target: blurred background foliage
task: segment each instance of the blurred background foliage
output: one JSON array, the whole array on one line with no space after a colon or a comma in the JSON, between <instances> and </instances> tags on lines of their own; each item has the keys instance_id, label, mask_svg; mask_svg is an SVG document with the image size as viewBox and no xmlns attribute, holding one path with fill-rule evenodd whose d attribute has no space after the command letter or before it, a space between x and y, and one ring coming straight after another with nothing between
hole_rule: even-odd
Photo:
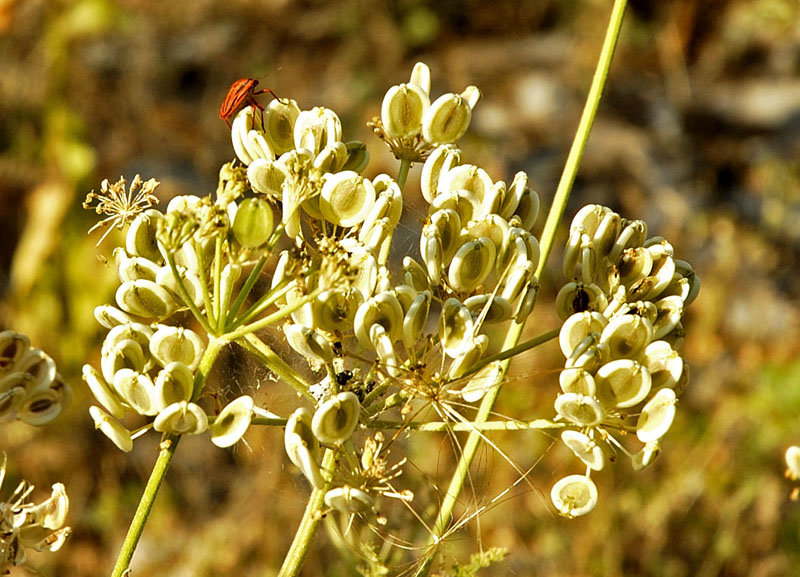
<instances>
[{"instance_id":1,"label":"blurred background foliage","mask_svg":"<svg viewBox=\"0 0 800 577\"><path fill-rule=\"evenodd\" d=\"M11 461L5 492L24 476L43 492L57 480L67 484L74 534L60 554L33 556L31 564L43 575L95 576L108 573L156 453L155 434L139 440L132 455L123 455L93 429L87 412L89 397L79 378L81 363L97 360L101 332L91 308L113 298L113 272L97 255L110 256L111 241L97 249L85 234L95 216L80 209L82 198L104 178L156 177L163 201L177 194L212 193L220 165L233 157L228 130L216 113L231 81L249 76L307 108L323 104L341 115L347 137L365 140L373 153L370 174L398 169L365 127L390 85L407 80L413 63L421 59L432 68L434 95L475 84L484 92L463 147L468 161L484 166L496 180L525 169L548 207L580 114L611 6L600 0L491 1L353 0L197 0L191 3L150 0L0 0L0 327L22 331L54 357L76 393L73 405L52 425L38 429L11 423L0 428L0 445ZM540 434L492 437L523 468L540 459L529 480L493 502L519 475L488 448L474 472L474 496L465 498L465 510L487 504L486 511L444 549L440 571L482 547L509 546L511 555L483 574L553 576L763 577L793 575L800 563L800 505L787 499L792 487L783 477L783 450L800 440L800 30L800 5L796 0L632 0L604 98L567 214L588 202L605 203L625 216L647 220L651 234L665 235L702 276L701 296L689 310L684 351L693 375L659 460L637 475L623 459L597 476L602 501L590 516L570 522L553 516L546 496L554 480L574 471L574 460ZM205 438L184 440L135 559L135 574L153 576L271 575L289 544L309 490L283 457L281 430L253 430L234 452L218 450ZM498 410L508 415L547 416L558 385L552 372L562 361L554 345L516 360ZM412 463L404 478L422 500L435 497L453 456L447 439L430 437L406 444ZM280 412L295 401L233 353L220 373L229 390L254 392L259 403ZM305 575L348 575L352 568L323 534L309 557ZM554 253L537 313L527 330L532 336L558 325L547 304L563 281ZM404 247L413 250L421 216L410 186ZM392 571L408 569L406 555Z\"/></svg>"}]
</instances>

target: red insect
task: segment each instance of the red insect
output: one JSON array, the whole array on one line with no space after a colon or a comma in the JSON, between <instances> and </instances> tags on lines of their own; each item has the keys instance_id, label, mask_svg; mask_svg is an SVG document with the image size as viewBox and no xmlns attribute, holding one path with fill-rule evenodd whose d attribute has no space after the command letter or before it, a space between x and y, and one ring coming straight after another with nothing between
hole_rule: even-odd
<instances>
[{"instance_id":1,"label":"red insect","mask_svg":"<svg viewBox=\"0 0 800 577\"><path fill-rule=\"evenodd\" d=\"M263 116L264 108L255 98L256 95L267 93L271 94L275 98L279 98L271 89L267 88L255 91L259 81L251 78L243 78L234 82L229 89L220 107L219 114L219 118L225 120L228 126L232 126L230 120L241 110L247 106L253 106L261 111L263 125Z\"/></svg>"}]
</instances>

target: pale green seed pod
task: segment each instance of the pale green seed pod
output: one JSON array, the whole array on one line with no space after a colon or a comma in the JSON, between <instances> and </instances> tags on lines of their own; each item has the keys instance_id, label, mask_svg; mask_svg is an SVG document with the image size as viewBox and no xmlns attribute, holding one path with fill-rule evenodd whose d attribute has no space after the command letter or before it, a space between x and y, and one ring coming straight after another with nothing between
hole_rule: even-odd
<instances>
[{"instance_id":1,"label":"pale green seed pod","mask_svg":"<svg viewBox=\"0 0 800 577\"><path fill-rule=\"evenodd\" d=\"M500 209L497 212L501 217L507 220L511 218L515 213L518 206L526 190L530 188L529 178L525 172L519 170L515 175L511 185L505 191Z\"/></svg>"},{"instance_id":2,"label":"pale green seed pod","mask_svg":"<svg viewBox=\"0 0 800 577\"><path fill-rule=\"evenodd\" d=\"M203 289L202 284L197 274L189 270L182 266L177 267L183 287L186 291L191 302L198 307L202 307L204 303ZM176 303L189 304L184 302L184 298L178 286L178 280L175 276L170 266L165 265L159 269L156 278L156 284L166 288Z\"/></svg>"},{"instance_id":3,"label":"pale green seed pod","mask_svg":"<svg viewBox=\"0 0 800 577\"><path fill-rule=\"evenodd\" d=\"M364 249L351 252L350 265L357 270L356 278L352 282L352 286L360 292L363 299L368 299L374 294L377 281L378 271L378 264L376 258Z\"/></svg>"},{"instance_id":4,"label":"pale green seed pod","mask_svg":"<svg viewBox=\"0 0 800 577\"><path fill-rule=\"evenodd\" d=\"M181 401L172 404L160 411L153 422L153 426L156 431L181 435L186 434L200 434L204 432L208 429L208 420L204 411L197 404L185 401Z\"/></svg>"},{"instance_id":5,"label":"pale green seed pod","mask_svg":"<svg viewBox=\"0 0 800 577\"><path fill-rule=\"evenodd\" d=\"M262 130L261 121L261 110L256 115L255 110L252 106L247 106L237 113L231 124L231 140L234 151L236 155L243 164L248 165L254 160L258 158L261 151L250 149L250 142L249 134L252 132L257 133Z\"/></svg>"},{"instance_id":6,"label":"pale green seed pod","mask_svg":"<svg viewBox=\"0 0 800 577\"><path fill-rule=\"evenodd\" d=\"M426 95L429 95L431 86L430 71L429 67L424 62L416 62L413 68L410 79L410 83L414 84L420 87Z\"/></svg>"},{"instance_id":7,"label":"pale green seed pod","mask_svg":"<svg viewBox=\"0 0 800 577\"><path fill-rule=\"evenodd\" d=\"M274 219L272 209L268 202L260 198L246 198L239 205L232 226L232 231L238 243L246 248L255 248L261 246L267 242L271 236L274 226Z\"/></svg>"},{"instance_id":8,"label":"pale green seed pod","mask_svg":"<svg viewBox=\"0 0 800 577\"><path fill-rule=\"evenodd\" d=\"M454 359L449 368L448 373L449 378L454 380L459 378L463 375L478 362L488 346L489 342L488 336L484 335L479 335L466 342L460 355Z\"/></svg>"},{"instance_id":9,"label":"pale green seed pod","mask_svg":"<svg viewBox=\"0 0 800 577\"><path fill-rule=\"evenodd\" d=\"M344 332L352 327L357 309L364 300L359 290L353 289L334 289L324 291L313 301L312 306L314 325L320 329L332 333L338 331Z\"/></svg>"},{"instance_id":10,"label":"pale green seed pod","mask_svg":"<svg viewBox=\"0 0 800 577\"><path fill-rule=\"evenodd\" d=\"M592 511L598 502L598 494L596 486L587 475L570 475L557 481L551 491L551 499L559 514L568 518L573 518L584 515Z\"/></svg>"},{"instance_id":11,"label":"pale green seed pod","mask_svg":"<svg viewBox=\"0 0 800 577\"><path fill-rule=\"evenodd\" d=\"M503 322L511 317L513 313L513 307L511 302L502 296L487 294L482 294L469 297L464 301L464 305L468 308L473 317L477 318L481 317L483 323L496 323Z\"/></svg>"},{"instance_id":12,"label":"pale green seed pod","mask_svg":"<svg viewBox=\"0 0 800 577\"><path fill-rule=\"evenodd\" d=\"M657 315L653 328L654 332L652 340L656 340L664 337L677 327L682 318L684 309L684 301L680 296L674 295L662 298L655 303Z\"/></svg>"},{"instance_id":13,"label":"pale green seed pod","mask_svg":"<svg viewBox=\"0 0 800 577\"><path fill-rule=\"evenodd\" d=\"M582 368L566 368L559 373L559 382L561 389L564 393L572 393L587 396L595 396L596 392L596 387L594 379L590 372Z\"/></svg>"},{"instance_id":14,"label":"pale green seed pod","mask_svg":"<svg viewBox=\"0 0 800 577\"><path fill-rule=\"evenodd\" d=\"M559 336L559 342L562 352L565 357L570 357L576 346L592 333L601 333L608 323L608 320L601 314L597 312L583 312L581 313L576 313L568 318L562 326Z\"/></svg>"},{"instance_id":15,"label":"pale green seed pod","mask_svg":"<svg viewBox=\"0 0 800 577\"><path fill-rule=\"evenodd\" d=\"M605 412L597 399L591 396L574 393L563 393L557 396L554 405L556 412L563 418L582 427L592 427L601 423L605 416Z\"/></svg>"},{"instance_id":16,"label":"pale green seed pod","mask_svg":"<svg viewBox=\"0 0 800 577\"><path fill-rule=\"evenodd\" d=\"M319 442L311 429L312 416L310 411L304 407L296 409L287 422L284 439L286 452L292 463L299 468L314 488L321 489L325 484L321 471L319 461Z\"/></svg>"},{"instance_id":17,"label":"pale green seed pod","mask_svg":"<svg viewBox=\"0 0 800 577\"><path fill-rule=\"evenodd\" d=\"M420 340L429 315L431 299L431 291L425 290L416 295L405 315L403 321L403 341L407 350L411 350Z\"/></svg>"},{"instance_id":18,"label":"pale green seed pod","mask_svg":"<svg viewBox=\"0 0 800 577\"><path fill-rule=\"evenodd\" d=\"M481 218L482 205L478 198L471 192L466 190L441 192L434 200L429 210L432 213L439 210L446 209L451 209L457 212L461 222L465 224L472 220Z\"/></svg>"},{"instance_id":19,"label":"pale green seed pod","mask_svg":"<svg viewBox=\"0 0 800 577\"><path fill-rule=\"evenodd\" d=\"M149 376L127 368L123 368L116 372L114 376L112 386L115 391L132 410L142 415L151 416L158 414L160 408L156 393L155 386Z\"/></svg>"},{"instance_id":20,"label":"pale green seed pod","mask_svg":"<svg viewBox=\"0 0 800 577\"><path fill-rule=\"evenodd\" d=\"M25 395L20 401L16 409L16 415L17 419L27 424L34 426L40 426L50 422L54 419L61 413L63 406L62 404L63 398L61 391L51 388L38 387Z\"/></svg>"},{"instance_id":21,"label":"pale green seed pod","mask_svg":"<svg viewBox=\"0 0 800 577\"><path fill-rule=\"evenodd\" d=\"M158 374L155 381L155 393L158 400L159 406L163 409L172 404L183 401L191 401L194 389L194 376L190 368L183 363L177 362L173 362L166 365Z\"/></svg>"},{"instance_id":22,"label":"pale green seed pod","mask_svg":"<svg viewBox=\"0 0 800 577\"><path fill-rule=\"evenodd\" d=\"M371 182L352 171L344 171L336 174L329 175L326 179L320 195L320 209L325 219L332 223L345 227L352 227L362 222L370 211L375 201L375 189Z\"/></svg>"},{"instance_id":23,"label":"pale green seed pod","mask_svg":"<svg viewBox=\"0 0 800 577\"><path fill-rule=\"evenodd\" d=\"M588 242L589 237L583 233L579 229L573 230L571 229L569 237L566 244L562 261L562 271L564 276L569 278L573 277L575 269L578 264L584 242Z\"/></svg>"},{"instance_id":24,"label":"pale green seed pod","mask_svg":"<svg viewBox=\"0 0 800 577\"><path fill-rule=\"evenodd\" d=\"M315 437L322 443L334 445L338 445L349 439L357 426L360 414L360 402L354 393L348 391L339 393L319 405L313 416L311 427Z\"/></svg>"},{"instance_id":25,"label":"pale green seed pod","mask_svg":"<svg viewBox=\"0 0 800 577\"><path fill-rule=\"evenodd\" d=\"M133 447L133 441L129 430L124 427L118 420L108 414L100 408L92 405L89 409L90 415L94 422L95 428L100 430L104 434L121 450L125 452L130 452Z\"/></svg>"},{"instance_id":26,"label":"pale green seed pod","mask_svg":"<svg viewBox=\"0 0 800 577\"><path fill-rule=\"evenodd\" d=\"M432 203L434 199L441 191L439 184L443 177L453 168L459 165L461 158L461 151L452 145L440 145L433 150L424 163L421 173L420 181L421 191L424 198L428 203Z\"/></svg>"},{"instance_id":27,"label":"pale green seed pod","mask_svg":"<svg viewBox=\"0 0 800 577\"><path fill-rule=\"evenodd\" d=\"M538 194L529 187L524 190L513 216L519 217L520 223L520 227L528 231L532 229L538 216L540 202Z\"/></svg>"},{"instance_id":28,"label":"pale green seed pod","mask_svg":"<svg viewBox=\"0 0 800 577\"><path fill-rule=\"evenodd\" d=\"M438 285L440 281L443 267L443 254L442 243L438 236L438 232L436 228L432 226L424 225L420 239L420 253L423 261L426 267L426 273L432 286Z\"/></svg>"},{"instance_id":29,"label":"pale green seed pod","mask_svg":"<svg viewBox=\"0 0 800 577\"><path fill-rule=\"evenodd\" d=\"M296 149L308 149L314 157L325 147L341 141L342 131L341 121L332 110L322 107L316 107L307 111L301 111L296 118L294 128L294 144Z\"/></svg>"},{"instance_id":30,"label":"pale green seed pod","mask_svg":"<svg viewBox=\"0 0 800 577\"><path fill-rule=\"evenodd\" d=\"M373 348L376 352L382 367L390 377L397 377L399 374L400 363L397 357L393 342L386 332L386 330L381 324L374 324L370 329L370 339Z\"/></svg>"},{"instance_id":31,"label":"pale green seed pod","mask_svg":"<svg viewBox=\"0 0 800 577\"><path fill-rule=\"evenodd\" d=\"M162 319L167 317L175 311L175 303L168 291L154 282L146 280L137 280L122 283L116 292L115 299L119 308L128 313L140 317Z\"/></svg>"},{"instance_id":32,"label":"pale green seed pod","mask_svg":"<svg viewBox=\"0 0 800 577\"><path fill-rule=\"evenodd\" d=\"M242 438L249 427L252 420L254 404L252 397L246 395L237 398L224 407L210 427L211 437L212 443L220 448L224 448L232 446Z\"/></svg>"},{"instance_id":33,"label":"pale green seed pod","mask_svg":"<svg viewBox=\"0 0 800 577\"><path fill-rule=\"evenodd\" d=\"M599 256L604 257L608 256L619 234L621 225L621 219L618 213L609 211L605 213L597 226L593 236L593 241Z\"/></svg>"},{"instance_id":34,"label":"pale green seed pod","mask_svg":"<svg viewBox=\"0 0 800 577\"><path fill-rule=\"evenodd\" d=\"M374 510L374 499L363 490L346 485L328 490L324 496L324 501L327 507L347 514L362 513Z\"/></svg>"},{"instance_id":35,"label":"pale green seed pod","mask_svg":"<svg viewBox=\"0 0 800 577\"><path fill-rule=\"evenodd\" d=\"M632 286L648 276L651 272L653 268L653 257L651 252L644 247L636 247L634 248L626 249L622 254L617 266L619 271L620 278L620 282L627 286Z\"/></svg>"},{"instance_id":36,"label":"pale green seed pod","mask_svg":"<svg viewBox=\"0 0 800 577\"><path fill-rule=\"evenodd\" d=\"M494 361L487 364L470 377L467 383L459 392L463 399L469 403L473 403L482 399L488 391L500 385L504 376L502 365L501 361Z\"/></svg>"},{"instance_id":37,"label":"pale green seed pod","mask_svg":"<svg viewBox=\"0 0 800 577\"><path fill-rule=\"evenodd\" d=\"M378 324L382 325L393 342L402 338L403 324L404 315L403 310L395 294L391 292L383 292L367 300L358 308L354 321L355 332L359 342L362 346L372 348L370 333L373 325Z\"/></svg>"},{"instance_id":38,"label":"pale green seed pod","mask_svg":"<svg viewBox=\"0 0 800 577\"><path fill-rule=\"evenodd\" d=\"M473 337L474 322L468 308L457 299L449 298L442 305L439 326L439 336L445 353L451 358L457 358L470 345Z\"/></svg>"},{"instance_id":39,"label":"pale green seed pod","mask_svg":"<svg viewBox=\"0 0 800 577\"><path fill-rule=\"evenodd\" d=\"M193 372L196 370L205 349L205 344L200 336L193 331L180 327L160 325L150 340L149 348L152 355L162 367L174 362L180 362L188 366Z\"/></svg>"},{"instance_id":40,"label":"pale green seed pod","mask_svg":"<svg viewBox=\"0 0 800 577\"><path fill-rule=\"evenodd\" d=\"M294 149L295 124L300 114L300 110L295 100L282 98L283 99L273 99L266 108L264 112L264 130L271 149L279 156Z\"/></svg>"},{"instance_id":41,"label":"pale green seed pod","mask_svg":"<svg viewBox=\"0 0 800 577\"><path fill-rule=\"evenodd\" d=\"M301 238L301 229L300 206L299 199L291 186L283 186L281 198L282 202L282 223L284 227L284 232L289 238L297 240Z\"/></svg>"},{"instance_id":42,"label":"pale green seed pod","mask_svg":"<svg viewBox=\"0 0 800 577\"><path fill-rule=\"evenodd\" d=\"M637 420L636 433L639 440L644 443L650 443L658 440L666 434L675 418L677 398L674 390L670 388L665 388L657 391L645 405Z\"/></svg>"},{"instance_id":43,"label":"pale green seed pod","mask_svg":"<svg viewBox=\"0 0 800 577\"><path fill-rule=\"evenodd\" d=\"M439 184L440 192L457 192L461 190L466 190L470 192L477 198L479 203L483 203L484 198L488 195L494 184L491 178L485 170L474 165L468 164L457 166L452 168L442 175Z\"/></svg>"},{"instance_id":44,"label":"pale green seed pod","mask_svg":"<svg viewBox=\"0 0 800 577\"><path fill-rule=\"evenodd\" d=\"M517 300L524 292L533 278L534 270L532 263L526 261L520 265L515 263L511 267L502 284L502 289L501 296L511 303Z\"/></svg>"},{"instance_id":45,"label":"pale green seed pod","mask_svg":"<svg viewBox=\"0 0 800 577\"><path fill-rule=\"evenodd\" d=\"M0 372L13 370L14 365L26 354L30 347L30 340L26 335L9 330L0 332Z\"/></svg>"},{"instance_id":46,"label":"pale green seed pod","mask_svg":"<svg viewBox=\"0 0 800 577\"><path fill-rule=\"evenodd\" d=\"M405 284L395 286L394 288L389 287L388 290L393 292L397 298L405 316L411 306L414 300L420 292L410 286Z\"/></svg>"},{"instance_id":47,"label":"pale green seed pod","mask_svg":"<svg viewBox=\"0 0 800 577\"><path fill-rule=\"evenodd\" d=\"M132 339L121 339L110 349L103 351L101 359L101 368L103 376L107 382L113 381L114 375L120 370L125 368L133 370L137 372L145 372L149 365L149 360L140 344Z\"/></svg>"},{"instance_id":48,"label":"pale green seed pod","mask_svg":"<svg viewBox=\"0 0 800 577\"><path fill-rule=\"evenodd\" d=\"M587 234L591 237L593 237L604 218L612 210L607 207L595 204L589 204L581 208L575 215L570 225L570 232L578 230L583 234Z\"/></svg>"},{"instance_id":49,"label":"pale green seed pod","mask_svg":"<svg viewBox=\"0 0 800 577\"><path fill-rule=\"evenodd\" d=\"M307 358L318 362L331 363L333 359L333 350L329 342L315 330L298 324L286 324L283 329L288 343L293 349Z\"/></svg>"},{"instance_id":50,"label":"pale green seed pod","mask_svg":"<svg viewBox=\"0 0 800 577\"><path fill-rule=\"evenodd\" d=\"M600 342L606 344L609 348L610 358L614 359L629 358L636 358L653 339L654 334L652 325L648 319L632 314L624 314L611 319L601 333Z\"/></svg>"},{"instance_id":51,"label":"pale green seed pod","mask_svg":"<svg viewBox=\"0 0 800 577\"><path fill-rule=\"evenodd\" d=\"M29 348L28 350L16 364L13 371L25 373L31 376L33 380L26 386L26 389L37 388L41 387L48 388L56 378L57 370L55 363L51 357L38 348Z\"/></svg>"},{"instance_id":52,"label":"pale green seed pod","mask_svg":"<svg viewBox=\"0 0 800 577\"><path fill-rule=\"evenodd\" d=\"M347 146L342 142L338 141L324 147L315 157L312 163L313 168L321 172L338 172L342 169L347 160Z\"/></svg>"},{"instance_id":53,"label":"pale green seed pod","mask_svg":"<svg viewBox=\"0 0 800 577\"><path fill-rule=\"evenodd\" d=\"M126 243L125 247L128 254L145 258L154 262L164 262L156 239L159 223L163 220L164 216L161 212L155 209L149 209L135 217L130 226L126 235Z\"/></svg>"},{"instance_id":54,"label":"pale green seed pod","mask_svg":"<svg viewBox=\"0 0 800 577\"><path fill-rule=\"evenodd\" d=\"M8 415L13 415L19 405L25 397L26 393L25 386L25 381L30 379L21 373L12 373L0 379L0 417L5 417Z\"/></svg>"},{"instance_id":55,"label":"pale green seed pod","mask_svg":"<svg viewBox=\"0 0 800 577\"><path fill-rule=\"evenodd\" d=\"M631 288L629 295L629 299L642 300L653 300L660 296L663 291L667 288L672 281L675 273L675 265L672 256L663 252L662 254L654 257L653 268L649 276ZM659 252L653 247L647 247L652 252Z\"/></svg>"},{"instance_id":56,"label":"pale green seed pod","mask_svg":"<svg viewBox=\"0 0 800 577\"><path fill-rule=\"evenodd\" d=\"M448 268L448 282L457 292L469 293L473 291L488 278L494 267L496 254L495 244L488 237L482 237L463 244L456 252Z\"/></svg>"},{"instance_id":57,"label":"pale green seed pod","mask_svg":"<svg viewBox=\"0 0 800 577\"><path fill-rule=\"evenodd\" d=\"M152 261L141 257L129 257L125 250L117 247L113 252L118 277L121 282L133 281L141 279L155 281L160 266Z\"/></svg>"},{"instance_id":58,"label":"pale green seed pod","mask_svg":"<svg viewBox=\"0 0 800 577\"><path fill-rule=\"evenodd\" d=\"M483 237L489 238L498 250L498 267L499 265L499 258L504 246L507 242L513 231L522 230L510 227L506 220L495 214L489 214L484 218L466 223L462 231L462 238L471 240Z\"/></svg>"},{"instance_id":59,"label":"pale green seed pod","mask_svg":"<svg viewBox=\"0 0 800 577\"><path fill-rule=\"evenodd\" d=\"M82 367L82 375L84 380L97 401L112 415L117 418L122 418L124 411L121 398L117 394L107 383L100 373L95 368L87 364Z\"/></svg>"},{"instance_id":60,"label":"pale green seed pod","mask_svg":"<svg viewBox=\"0 0 800 577\"><path fill-rule=\"evenodd\" d=\"M420 292L426 290L430 290L430 281L424 268L415 260L412 257L406 256L403 259L403 271L405 284Z\"/></svg>"},{"instance_id":61,"label":"pale green seed pod","mask_svg":"<svg viewBox=\"0 0 800 577\"><path fill-rule=\"evenodd\" d=\"M453 143L463 136L470 124L472 110L480 96L480 92L475 86L470 86L462 94L445 94L432 103L423 116L422 123L422 130L423 138L428 142L435 145Z\"/></svg>"},{"instance_id":62,"label":"pale green seed pod","mask_svg":"<svg viewBox=\"0 0 800 577\"><path fill-rule=\"evenodd\" d=\"M134 340L141 346L143 351L149 351L149 343L154 331L152 328L142 323L135 322L131 322L123 325L119 325L111 329L104 340L102 348L102 354L104 355L114 350L117 343L123 340L128 339Z\"/></svg>"},{"instance_id":63,"label":"pale green seed pod","mask_svg":"<svg viewBox=\"0 0 800 577\"><path fill-rule=\"evenodd\" d=\"M684 369L684 361L677 351L672 348L668 342L661 340L650 343L645 349L643 354L639 360L647 369L651 376L653 389L659 389L668 387L673 389L679 383L683 375Z\"/></svg>"},{"instance_id":64,"label":"pale green seed pod","mask_svg":"<svg viewBox=\"0 0 800 577\"><path fill-rule=\"evenodd\" d=\"M126 313L111 305L100 305L94 308L94 316L100 325L107 329L111 329L117 326L133 322L133 318ZM2 348L2 344L0 342L0 348ZM0 362L0 369L2 365Z\"/></svg>"},{"instance_id":65,"label":"pale green seed pod","mask_svg":"<svg viewBox=\"0 0 800 577\"><path fill-rule=\"evenodd\" d=\"M634 470L639 471L649 466L653 462L660 452L660 446L657 440L656 442L648 443L638 452L631 456L631 463Z\"/></svg>"},{"instance_id":66,"label":"pale green seed pod","mask_svg":"<svg viewBox=\"0 0 800 577\"><path fill-rule=\"evenodd\" d=\"M377 195L375 203L370 212L365 219L362 228L362 232L369 230L375 221L381 219L386 219L393 230L399 223L402 215L403 203L402 192L397 184L392 178L384 174L380 174L372 180Z\"/></svg>"},{"instance_id":67,"label":"pale green seed pod","mask_svg":"<svg viewBox=\"0 0 800 577\"><path fill-rule=\"evenodd\" d=\"M386 93L383 100L381 110L381 120L386 134L393 138L412 138L420 133L423 115L430 105L429 97L421 87L415 84L402 84L391 87Z\"/></svg>"},{"instance_id":68,"label":"pale green seed pod","mask_svg":"<svg viewBox=\"0 0 800 577\"><path fill-rule=\"evenodd\" d=\"M360 173L365 169L369 162L370 156L366 144L360 141L351 141L345 144L347 155L346 160L341 169L354 171Z\"/></svg>"},{"instance_id":69,"label":"pale green seed pod","mask_svg":"<svg viewBox=\"0 0 800 577\"><path fill-rule=\"evenodd\" d=\"M642 245L647 237L647 226L645 222L640 220L627 221L623 220L620 225L622 228L608 255L609 260L613 263L618 262L623 251L629 248L634 248Z\"/></svg>"},{"instance_id":70,"label":"pale green seed pod","mask_svg":"<svg viewBox=\"0 0 800 577\"><path fill-rule=\"evenodd\" d=\"M604 312L608 305L607 297L603 291L595 284L586 284L579 282L570 282L563 286L559 292L556 299L556 311L559 317L564 320L576 313L589 311L590 312Z\"/></svg>"},{"instance_id":71,"label":"pale green seed pod","mask_svg":"<svg viewBox=\"0 0 800 577\"><path fill-rule=\"evenodd\" d=\"M680 276L684 282L680 283L688 285L688 290L674 293L680 295L684 301L684 306L687 306L693 302L699 293L700 287L700 278L695 272L691 264L685 261L677 259L672 259L676 268L675 274Z\"/></svg>"},{"instance_id":72,"label":"pale green seed pod","mask_svg":"<svg viewBox=\"0 0 800 577\"><path fill-rule=\"evenodd\" d=\"M429 225L425 225L432 227L431 232L435 233L441 244L443 261L449 263L461 245L460 243L462 227L462 223L461 219L456 211L452 209L439 209L432 213L429 219Z\"/></svg>"},{"instance_id":73,"label":"pale green seed pod","mask_svg":"<svg viewBox=\"0 0 800 577\"><path fill-rule=\"evenodd\" d=\"M588 371L595 371L602 365L609 360L609 356L608 347L599 341L600 333L594 332L588 335L579 343L575 347L572 353L566 360L565 367L570 368L581 368Z\"/></svg>"},{"instance_id":74,"label":"pale green seed pod","mask_svg":"<svg viewBox=\"0 0 800 577\"><path fill-rule=\"evenodd\" d=\"M561 433L561 438L564 443L586 466L595 471L599 471L604 468L605 458L601 447L596 444L595 441L585 434L574 430L566 430Z\"/></svg>"},{"instance_id":75,"label":"pale green seed pod","mask_svg":"<svg viewBox=\"0 0 800 577\"><path fill-rule=\"evenodd\" d=\"M286 178L286 174L283 169L281 163L265 159L256 159L248 166L247 173L248 180L255 191L266 195L272 198L280 198L283 184Z\"/></svg>"},{"instance_id":76,"label":"pale green seed pod","mask_svg":"<svg viewBox=\"0 0 800 577\"><path fill-rule=\"evenodd\" d=\"M597 397L604 406L620 408L626 408L634 406L646 398L651 389L651 379L650 374L644 366L637 362L629 359L619 359L608 362L598 369L595 375L595 380L597 388Z\"/></svg>"}]
</instances>

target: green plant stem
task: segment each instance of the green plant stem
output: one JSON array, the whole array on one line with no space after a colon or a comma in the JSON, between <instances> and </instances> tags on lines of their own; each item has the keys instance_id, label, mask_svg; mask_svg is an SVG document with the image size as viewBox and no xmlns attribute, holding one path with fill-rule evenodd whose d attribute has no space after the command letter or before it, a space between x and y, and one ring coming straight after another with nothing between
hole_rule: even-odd
<instances>
[{"instance_id":1,"label":"green plant stem","mask_svg":"<svg viewBox=\"0 0 800 577\"><path fill-rule=\"evenodd\" d=\"M251 333L237 340L236 342L257 358L268 368L291 387L299 394L305 397L310 401L315 402L314 398L309 392L310 384L256 335Z\"/></svg>"},{"instance_id":2,"label":"green plant stem","mask_svg":"<svg viewBox=\"0 0 800 577\"><path fill-rule=\"evenodd\" d=\"M111 577L122 577L126 574L159 490L167 471L181 436L170 434L164 434L160 446L160 451L142 495L111 574ZM228 342L212 337L200 361L194 385L194 398L198 396L204 385L220 351Z\"/></svg>"},{"instance_id":3,"label":"green plant stem","mask_svg":"<svg viewBox=\"0 0 800 577\"><path fill-rule=\"evenodd\" d=\"M165 434L162 439L159 454L141 498L111 574L111 577L121 577L125 576L158 492L178 444L180 437L172 434Z\"/></svg>"},{"instance_id":4,"label":"green plant stem","mask_svg":"<svg viewBox=\"0 0 800 577\"><path fill-rule=\"evenodd\" d=\"M556 229L562 218L592 126L610 68L622 23L627 0L615 0L601 51L587 98L572 145L569 152L540 240L540 259L535 278L540 278L554 241Z\"/></svg>"},{"instance_id":5,"label":"green plant stem","mask_svg":"<svg viewBox=\"0 0 800 577\"><path fill-rule=\"evenodd\" d=\"M535 278L540 278L554 241L556 229L563 215L566 205L599 103L610 67L620 30L627 0L615 0L603 45L584 109L540 240L541 255ZM482 439L480 430L471 430L437 516L430 541L431 549L415 576L422 577L429 574L437 553L439 544L448 527L474 458ZM487 421L501 386L490 390L483 399L475 420L477 424ZM516 347L524 324L514 322L507 336L502 351ZM506 372L510 359L502 360L502 374Z\"/></svg>"},{"instance_id":6,"label":"green plant stem","mask_svg":"<svg viewBox=\"0 0 800 577\"><path fill-rule=\"evenodd\" d=\"M327 288L321 287L295 301L272 314L255 321L247 325L242 326L226 335L232 340L236 340L246 335L263 329L283 319L288 317L294 312L306 304L315 300Z\"/></svg>"},{"instance_id":7,"label":"green plant stem","mask_svg":"<svg viewBox=\"0 0 800 577\"><path fill-rule=\"evenodd\" d=\"M295 577L299 572L305 560L306 555L316 534L323 516L322 514L325 507L324 497L330 485L330 481L326 481L325 486L321 489L314 489L309 498L304 514L289 550L286 555L282 566L277 577ZM332 471L335 465L336 456L335 451L329 449L325 453L322 464L323 471Z\"/></svg>"},{"instance_id":8,"label":"green plant stem","mask_svg":"<svg viewBox=\"0 0 800 577\"><path fill-rule=\"evenodd\" d=\"M401 162L396 181L401 191L403 190L405 185L412 162L404 158Z\"/></svg>"},{"instance_id":9,"label":"green plant stem","mask_svg":"<svg viewBox=\"0 0 800 577\"><path fill-rule=\"evenodd\" d=\"M174 254L168 254L167 258L167 262L175 279L179 295L184 301L184 302L189 308L195 318L203 327L207 333L212 334L214 333L207 319L197 307L189 295L176 264Z\"/></svg>"},{"instance_id":10,"label":"green plant stem","mask_svg":"<svg viewBox=\"0 0 800 577\"><path fill-rule=\"evenodd\" d=\"M240 290L235 300L230 307L228 313L228 318L234 318L240 309L259 277L267 261L267 256L262 256L253 267L248 276L244 284Z\"/></svg>"}]
</instances>

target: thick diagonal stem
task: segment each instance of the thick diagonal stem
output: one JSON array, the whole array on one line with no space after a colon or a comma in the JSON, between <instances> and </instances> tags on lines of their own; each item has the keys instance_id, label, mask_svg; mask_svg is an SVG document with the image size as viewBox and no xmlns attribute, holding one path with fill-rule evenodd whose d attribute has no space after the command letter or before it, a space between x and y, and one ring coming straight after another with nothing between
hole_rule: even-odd
<instances>
[{"instance_id":1,"label":"thick diagonal stem","mask_svg":"<svg viewBox=\"0 0 800 577\"><path fill-rule=\"evenodd\" d=\"M566 205L600 100L613 57L623 18L626 0L615 0L604 42L584 109L541 237L541 256L535 279L540 278L554 241L556 229L563 215ZM447 529L482 438L482 432L473 429L469 435L437 516L430 542L430 552L416 573L417 577L427 576L435 558L439 544ZM494 387L483 399L475 422L480 423L488 419L501 387ZM517 346L524 324L515 322L508 334L502 350ZM503 375L507 369L510 359L502 361Z\"/></svg>"}]
</instances>

